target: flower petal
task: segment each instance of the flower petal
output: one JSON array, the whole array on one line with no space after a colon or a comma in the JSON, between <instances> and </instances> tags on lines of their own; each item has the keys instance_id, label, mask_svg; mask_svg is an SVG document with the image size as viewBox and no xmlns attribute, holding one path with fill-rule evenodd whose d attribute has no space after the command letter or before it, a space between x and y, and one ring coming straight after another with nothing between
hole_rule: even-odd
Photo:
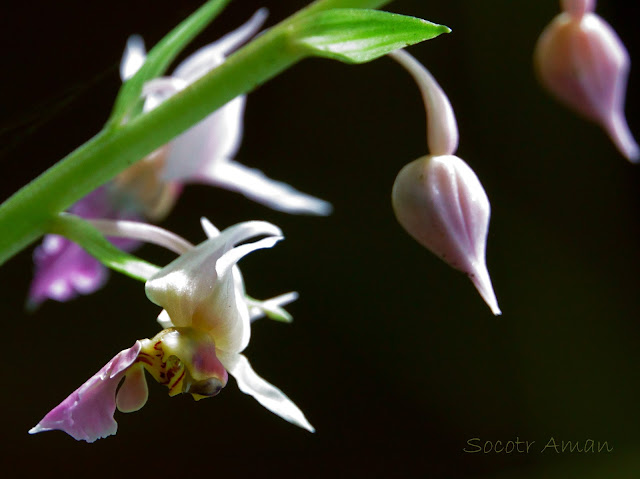
<instances>
[{"instance_id":1,"label":"flower petal","mask_svg":"<svg viewBox=\"0 0 640 479\"><path fill-rule=\"evenodd\" d=\"M62 430L78 440L83 440L90 442L115 434L117 430L117 424L113 417L116 406L115 394L117 386L128 368L135 362L141 347L141 343L137 341L134 346L119 353L97 373L50 412L33 428L28 432L32 434L52 430Z\"/></svg>"},{"instance_id":2,"label":"flower petal","mask_svg":"<svg viewBox=\"0 0 640 479\"><path fill-rule=\"evenodd\" d=\"M245 295L246 302L249 307L250 317L251 322L266 315L272 319L285 322L292 322L293 319L289 313L281 307L285 305L297 300L299 296L297 292L290 292L267 300L262 301L251 298ZM202 217L201 220L202 227L208 238L214 238L220 235L220 231L206 218ZM164 310L158 318L158 322L165 328L173 326L167 314ZM234 270L234 280L239 283L237 287L244 288L244 284L241 273L237 266L233 266Z\"/></svg>"},{"instance_id":3,"label":"flower petal","mask_svg":"<svg viewBox=\"0 0 640 479\"><path fill-rule=\"evenodd\" d=\"M242 45L257 33L266 19L268 14L267 9L263 8L257 11L247 22L235 30L227 34L215 42L200 49L176 67L172 75L181 78L191 83L221 64L224 60L225 56Z\"/></svg>"},{"instance_id":4,"label":"flower petal","mask_svg":"<svg viewBox=\"0 0 640 479\"><path fill-rule=\"evenodd\" d=\"M123 82L135 75L135 74L144 63L146 56L146 51L143 39L138 35L133 35L128 38L121 62L120 67L120 77Z\"/></svg>"},{"instance_id":5,"label":"flower petal","mask_svg":"<svg viewBox=\"0 0 640 479\"><path fill-rule=\"evenodd\" d=\"M29 291L29 307L36 307L48 298L58 301L67 301L81 294L90 294L101 288L108 278L108 270L97 260L84 251L80 246L60 236L54 235L46 235L42 244L34 252L35 274Z\"/></svg>"},{"instance_id":6,"label":"flower petal","mask_svg":"<svg viewBox=\"0 0 640 479\"><path fill-rule=\"evenodd\" d=\"M156 320L163 330L171 328L175 326L171 320L167 311L163 309L159 315L158 314L157 320Z\"/></svg>"},{"instance_id":7,"label":"flower petal","mask_svg":"<svg viewBox=\"0 0 640 479\"><path fill-rule=\"evenodd\" d=\"M123 238L132 239L162 246L178 254L182 254L190 250L194 247L191 243L176 234L157 226L137 221L115 220L101 219L99 220L88 220L91 224L106 236L113 238Z\"/></svg>"},{"instance_id":8,"label":"flower petal","mask_svg":"<svg viewBox=\"0 0 640 479\"><path fill-rule=\"evenodd\" d=\"M150 300L166 309L174 325L178 327L192 327L210 333L214 339L217 347L230 352L238 352L245 348L248 343L250 335L249 314L244 297L244 287L238 268L232 268L229 275L229 266L233 266L240 257L260 247L265 247L274 240L262 240L240 247L240 256L233 251L235 245L258 235L281 236L281 230L270 223L254 221L239 224L225 230L218 236L207 240L181 256L168 265L147 281L145 289ZM221 258L223 263L221 268L216 267ZM228 259L224 259L225 254L229 254ZM218 268L222 274L218 275Z\"/></svg>"},{"instance_id":9,"label":"flower petal","mask_svg":"<svg viewBox=\"0 0 640 479\"><path fill-rule=\"evenodd\" d=\"M325 216L331 214L333 208L330 203L299 191L285 183L270 179L258 170L252 169L233 161L219 161L211 164L199 172L199 180L211 184L241 193L248 198L276 210L291 213L319 215Z\"/></svg>"},{"instance_id":10,"label":"flower petal","mask_svg":"<svg viewBox=\"0 0 640 479\"><path fill-rule=\"evenodd\" d=\"M141 95L145 99L144 108L144 112L150 111L157 107L158 105L174 95L188 86L188 83L182 79L170 77L159 77L146 82L143 87Z\"/></svg>"},{"instance_id":11,"label":"flower petal","mask_svg":"<svg viewBox=\"0 0 640 479\"><path fill-rule=\"evenodd\" d=\"M235 155L241 143L243 128L243 116L245 104L245 97L241 96L232 100L171 142L163 177L167 181L182 181L197 180L217 165L224 162Z\"/></svg>"},{"instance_id":12,"label":"flower petal","mask_svg":"<svg viewBox=\"0 0 640 479\"><path fill-rule=\"evenodd\" d=\"M250 317L251 322L266 316L274 320L285 322L292 322L293 320L292 316L285 310L282 307L298 299L299 295L297 292L289 292L267 300L262 301L251 298L247 298L247 302L249 307Z\"/></svg>"},{"instance_id":13,"label":"flower petal","mask_svg":"<svg viewBox=\"0 0 640 479\"><path fill-rule=\"evenodd\" d=\"M35 272L29 295L29 307L35 307L48 298L60 301L67 301L81 294L90 294L101 288L108 278L108 271L100 262L88 254L79 246L62 237L54 235L47 235L40 246L34 252ZM131 204L127 195L120 191L107 185L97 189L73 205L68 211L85 219L100 218L138 220L140 216L135 205ZM132 251L140 245L139 241L126 238L114 238L110 241L121 250Z\"/></svg>"},{"instance_id":14,"label":"flower petal","mask_svg":"<svg viewBox=\"0 0 640 479\"><path fill-rule=\"evenodd\" d=\"M148 389L143 364L139 363L131 367L126 373L124 381L117 393L116 398L116 405L118 410L125 413L138 411L146 404L148 397Z\"/></svg>"},{"instance_id":15,"label":"flower petal","mask_svg":"<svg viewBox=\"0 0 640 479\"><path fill-rule=\"evenodd\" d=\"M220 230L211 223L207 218L203 217L201 219L201 225L205 233L208 238L214 238L220 235L221 234Z\"/></svg>"},{"instance_id":16,"label":"flower petal","mask_svg":"<svg viewBox=\"0 0 640 479\"><path fill-rule=\"evenodd\" d=\"M234 376L238 384L239 389L246 394L253 396L258 402L275 414L292 423L311 432L315 432L314 428L308 421L302 412L282 391L266 381L255 373L246 357L240 354L235 354L231 355L220 355L220 359L231 375Z\"/></svg>"},{"instance_id":17,"label":"flower petal","mask_svg":"<svg viewBox=\"0 0 640 479\"><path fill-rule=\"evenodd\" d=\"M255 242L241 245L234 248L225 253L216 263L216 272L219 278L221 278L229 272L229 269L236 265L238 261L248 254L259 249L265 249L273 247L278 242L284 238L281 236L271 236Z\"/></svg>"}]
</instances>

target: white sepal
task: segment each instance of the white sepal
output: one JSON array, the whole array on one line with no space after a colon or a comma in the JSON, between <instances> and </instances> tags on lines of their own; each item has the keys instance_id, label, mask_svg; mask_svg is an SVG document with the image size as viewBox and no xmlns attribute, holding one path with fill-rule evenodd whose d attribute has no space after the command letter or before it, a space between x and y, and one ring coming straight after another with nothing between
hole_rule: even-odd
<instances>
[{"instance_id":1,"label":"white sepal","mask_svg":"<svg viewBox=\"0 0 640 479\"><path fill-rule=\"evenodd\" d=\"M231 375L236 379L239 389L246 394L253 396L257 401L270 411L291 423L307 430L311 432L315 432L315 428L311 425L302 412L281 390L266 381L257 374L252 368L248 360L244 355L238 354L226 355L219 358Z\"/></svg>"}]
</instances>

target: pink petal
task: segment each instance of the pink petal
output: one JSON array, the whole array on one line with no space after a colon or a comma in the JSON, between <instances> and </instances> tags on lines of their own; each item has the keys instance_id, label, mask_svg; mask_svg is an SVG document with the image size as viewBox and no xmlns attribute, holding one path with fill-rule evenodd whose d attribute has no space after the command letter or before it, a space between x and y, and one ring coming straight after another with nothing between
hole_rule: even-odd
<instances>
[{"instance_id":1,"label":"pink petal","mask_svg":"<svg viewBox=\"0 0 640 479\"><path fill-rule=\"evenodd\" d=\"M87 253L79 246L62 237L55 235L47 235L44 240L42 245L34 251L35 273L29 292L29 303L33 308L49 298L58 301L67 301L75 297L79 294L89 294L101 288L107 280L108 272L98 261Z\"/></svg>"},{"instance_id":2,"label":"pink petal","mask_svg":"<svg viewBox=\"0 0 640 479\"><path fill-rule=\"evenodd\" d=\"M104 266L75 243L56 235L47 235L40 246L34 251L35 271L29 294L29 303L32 308L49 298L58 301L67 301L81 294L90 294L101 288L108 278L108 272ZM127 208L122 194L114 193L107 185L91 193L72 206L69 211L83 218L140 219L139 214L132 208ZM138 247L139 241L121 238L111 239L113 244L122 249L131 251Z\"/></svg>"},{"instance_id":3,"label":"pink petal","mask_svg":"<svg viewBox=\"0 0 640 479\"><path fill-rule=\"evenodd\" d=\"M135 362L142 345L137 340L134 346L119 353L97 373L75 391L61 403L47 414L36 426L29 431L30 434L52 430L61 430L67 433L77 440L83 440L90 442L115 434L117 430L117 424L113 417L116 406L115 394L119 383L128 368Z\"/></svg>"},{"instance_id":4,"label":"pink petal","mask_svg":"<svg viewBox=\"0 0 640 479\"><path fill-rule=\"evenodd\" d=\"M116 404L119 411L127 413L136 411L140 409L146 404L148 397L148 388L145 376L144 367L139 363L129 368L125 375L125 379L116 396Z\"/></svg>"}]
</instances>

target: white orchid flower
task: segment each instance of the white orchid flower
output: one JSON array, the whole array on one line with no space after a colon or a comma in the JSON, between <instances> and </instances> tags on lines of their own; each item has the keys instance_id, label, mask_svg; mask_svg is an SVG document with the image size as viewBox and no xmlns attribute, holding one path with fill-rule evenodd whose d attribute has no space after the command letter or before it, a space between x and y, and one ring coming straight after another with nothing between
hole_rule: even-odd
<instances>
[{"instance_id":1,"label":"white orchid flower","mask_svg":"<svg viewBox=\"0 0 640 479\"><path fill-rule=\"evenodd\" d=\"M246 96L238 96L168 144L165 152L166 160L161 177L168 182L201 182L238 192L250 199L274 209L291 213L321 215L331 214L332 208L328 202L300 192L287 184L270 179L260 172L233 161L240 145L243 131L243 118ZM200 49L176 67L171 76L152 80L145 85L143 92L145 98L144 111L149 111L223 63L226 56L247 41L258 32L267 16L266 9L261 9L244 25L213 43ZM146 53L143 41L139 36L129 38L120 69L123 81L131 77L144 62Z\"/></svg>"},{"instance_id":2,"label":"white orchid flower","mask_svg":"<svg viewBox=\"0 0 640 479\"><path fill-rule=\"evenodd\" d=\"M270 179L260 172L233 161L242 139L245 97L241 96L234 99L177 138L148 155L121 173L112 181L77 202L69 211L84 218L102 218L114 220L158 221L166 217L177 201L186 183L204 183L236 191L255 201L280 211L303 214L326 215L333 209L329 203L298 191L287 184ZM67 301L81 294L92 294L106 282L108 274L102 265L78 246L63 238L49 235L34 254L35 272L29 295L29 303L33 308L47 299ZM145 85L143 93L145 99L144 110L149 111L208 72L225 62L225 56L246 42L259 31L267 15L263 8L241 27L193 54L178 66L170 77L154 79ZM128 40L120 67L120 74L123 82L132 77L145 62L146 52L142 38L134 35ZM129 242L116 245L131 251L138 247L137 243Z\"/></svg>"},{"instance_id":3,"label":"white orchid flower","mask_svg":"<svg viewBox=\"0 0 640 479\"><path fill-rule=\"evenodd\" d=\"M30 432L34 433L57 429L65 431L76 439L90 442L116 433L117 425L113 417L116 408L123 412L131 412L139 409L146 403L148 392L143 370L147 370L158 382L167 386L170 394L191 393L196 400L216 395L226 386L229 374L235 378L241 391L252 396L266 408L293 424L313 432L313 428L302 412L282 391L259 376L242 353L249 343L251 321L265 314L288 317L281 307L297 297L296 293L290 293L262 302L246 298L244 282L236 262L257 249L270 248L283 238L281 230L273 224L257 221L241 223L220 232L204 218L202 224L209 239L194 247L184 240L156 227L130 222L94 221L95 225L108 234L153 242L183 253L177 259L151 276L144 286L149 299L163 308L158 320L164 329L154 337L137 341L132 348L122 351L97 373L42 419ZM246 241L259 236L264 237L253 242Z\"/></svg>"}]
</instances>

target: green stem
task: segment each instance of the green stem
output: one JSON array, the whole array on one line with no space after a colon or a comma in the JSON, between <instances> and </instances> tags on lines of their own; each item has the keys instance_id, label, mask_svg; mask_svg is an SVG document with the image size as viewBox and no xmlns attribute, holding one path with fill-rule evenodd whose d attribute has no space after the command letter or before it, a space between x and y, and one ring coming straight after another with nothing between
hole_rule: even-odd
<instances>
[{"instance_id":1,"label":"green stem","mask_svg":"<svg viewBox=\"0 0 640 479\"><path fill-rule=\"evenodd\" d=\"M138 280L144 282L160 270L161 268L127 253L119 249L106 239L99 230L86 220L70 214L63 213L52 218L50 222L50 233L61 235L78 244L107 267Z\"/></svg>"},{"instance_id":2,"label":"green stem","mask_svg":"<svg viewBox=\"0 0 640 479\"><path fill-rule=\"evenodd\" d=\"M303 58L304 52L291 48L287 36L289 26L300 16L334 8L378 8L391 0L319 0L292 16L232 55L216 69L146 114L140 115L124 125L105 129L20 190L0 206L0 265L26 247L48 231L51 219L134 163L197 123L235 97L249 92L261 84L274 77Z\"/></svg>"}]
</instances>

